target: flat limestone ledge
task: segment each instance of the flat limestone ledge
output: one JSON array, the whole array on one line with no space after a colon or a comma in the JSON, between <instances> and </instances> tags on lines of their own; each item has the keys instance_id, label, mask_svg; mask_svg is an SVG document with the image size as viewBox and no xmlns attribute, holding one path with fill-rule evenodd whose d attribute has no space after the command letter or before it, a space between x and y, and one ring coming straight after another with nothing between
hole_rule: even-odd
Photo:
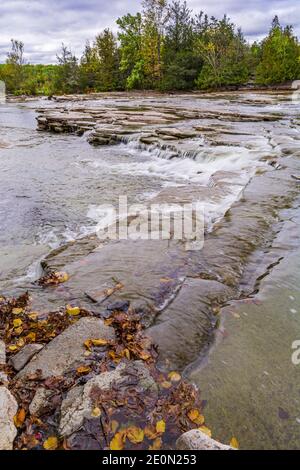
<instances>
[{"instance_id":1,"label":"flat limestone ledge","mask_svg":"<svg viewBox=\"0 0 300 470\"><path fill-rule=\"evenodd\" d=\"M232 447L227 445L222 444L215 440L211 438L206 434L199 430L192 430L185 433L177 440L176 445L176 450L215 450L213 451L219 450L223 451L228 450L237 450Z\"/></svg>"}]
</instances>

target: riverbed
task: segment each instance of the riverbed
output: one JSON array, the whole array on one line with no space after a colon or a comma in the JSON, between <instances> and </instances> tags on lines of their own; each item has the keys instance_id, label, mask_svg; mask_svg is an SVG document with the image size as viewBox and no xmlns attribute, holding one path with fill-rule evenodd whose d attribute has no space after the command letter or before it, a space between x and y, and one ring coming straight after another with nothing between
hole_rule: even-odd
<instances>
[{"instance_id":1,"label":"riverbed","mask_svg":"<svg viewBox=\"0 0 300 470\"><path fill-rule=\"evenodd\" d=\"M214 437L228 443L233 435L239 440L241 448L300 448L299 368L291 362L291 343L300 338L299 312L299 187L300 163L299 107L288 95L244 93L228 94L211 95L147 96L104 96L98 99L45 101L0 105L0 214L1 292L11 294L31 289L37 306L55 306L69 302L89 306L89 298L116 279L124 284L124 289L113 294L105 303L127 299L145 314L145 326L160 346L162 367L180 370L198 386L207 405L204 410ZM99 217L98 205L117 204L120 195L126 195L130 203L163 203L200 201L204 204L206 234L203 250L192 252L176 241L122 240L97 248L93 234ZM64 289L39 292L31 283L42 274L41 261L44 269L64 269L71 275ZM37 129L36 117L41 115L53 123L52 133ZM61 132L62 117L71 123L67 132ZM92 126L88 129L79 129L82 122ZM95 307L100 311L104 303Z\"/></svg>"}]
</instances>

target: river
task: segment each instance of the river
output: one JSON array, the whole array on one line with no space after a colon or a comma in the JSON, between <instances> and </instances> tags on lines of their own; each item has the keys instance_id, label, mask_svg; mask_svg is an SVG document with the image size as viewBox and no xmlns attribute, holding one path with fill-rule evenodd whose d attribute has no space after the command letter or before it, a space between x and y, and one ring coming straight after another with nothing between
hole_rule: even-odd
<instances>
[{"instance_id":1,"label":"river","mask_svg":"<svg viewBox=\"0 0 300 470\"><path fill-rule=\"evenodd\" d=\"M93 129L80 136L37 131L36 116L75 105L66 101L55 103L41 100L24 103L8 103L0 106L0 288L3 293L16 293L28 288L42 273L41 262L50 269L63 267L72 277L65 290L46 293L48 303L55 305L71 300L87 305L83 292L107 284L114 276L126 285L119 298L129 299L145 311L149 330L161 347L162 367L173 367L180 370L197 385L206 404L204 412L214 437L226 442L234 435L242 448L300 448L300 366L292 365L292 342L300 338L299 243L299 181L290 176L299 176L300 125L298 105L285 95L245 93L239 94L163 96L106 98L87 102L89 107L112 109L111 113L142 111L144 120L150 114L145 140L151 138L151 146L141 145L139 128L128 138L123 137L117 145L91 146L87 139ZM75 240L91 241L98 219L97 207L101 204L117 204L119 195L127 195L129 203L191 201L196 196L204 202L206 233L204 248L200 253L186 252L174 242L128 241L109 244L97 251ZM169 133L170 127L183 130L187 133L179 140ZM86 102L77 102L77 109L87 107ZM153 137L159 126L158 140ZM204 116L207 111L215 115Z\"/></svg>"}]
</instances>

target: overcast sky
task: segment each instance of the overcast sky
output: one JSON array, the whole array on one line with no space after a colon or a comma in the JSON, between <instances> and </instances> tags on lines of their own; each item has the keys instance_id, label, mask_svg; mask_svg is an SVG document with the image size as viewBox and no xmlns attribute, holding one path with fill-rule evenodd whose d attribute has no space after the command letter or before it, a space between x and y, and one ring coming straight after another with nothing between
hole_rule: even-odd
<instances>
[{"instance_id":1,"label":"overcast sky","mask_svg":"<svg viewBox=\"0 0 300 470\"><path fill-rule=\"evenodd\" d=\"M22 40L25 44L26 59L33 63L56 63L56 54L62 42L71 47L73 52L80 56L86 40L91 39L106 26L116 30L115 19L128 12L134 13L140 9L141 0L0 0L0 62L3 62L10 47L11 38ZM226 12L234 22L242 28L247 38L251 41L262 38L268 30L271 21L275 14L279 15L282 24L294 24L295 32L300 38L300 0L237 0L187 0L188 5L196 12L203 10L210 15L221 17Z\"/></svg>"}]
</instances>

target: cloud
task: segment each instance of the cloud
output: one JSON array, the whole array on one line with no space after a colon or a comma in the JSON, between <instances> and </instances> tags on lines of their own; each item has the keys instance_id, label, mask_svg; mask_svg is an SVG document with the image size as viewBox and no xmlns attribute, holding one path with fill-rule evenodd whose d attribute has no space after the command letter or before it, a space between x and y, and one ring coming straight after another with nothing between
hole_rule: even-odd
<instances>
[{"instance_id":1,"label":"cloud","mask_svg":"<svg viewBox=\"0 0 300 470\"><path fill-rule=\"evenodd\" d=\"M115 19L129 11L134 13L140 9L141 2L137 0L124 1L116 0L55 0L51 2L44 0L1 0L0 7L0 62L4 61L10 46L11 38L22 40L25 44L26 59L33 63L55 63L57 53L62 42L71 47L73 52L77 55L81 55L86 40L92 40L104 27L109 27L116 31ZM241 26L247 38L251 41L262 38L268 30L273 17L278 14L283 24L294 24L295 32L300 37L300 2L293 0L249 0L243 3L238 0L209 0L202 0L200 9L198 0L187 0L188 5L196 12L203 10L210 15L220 17L226 13L237 25Z\"/></svg>"}]
</instances>

